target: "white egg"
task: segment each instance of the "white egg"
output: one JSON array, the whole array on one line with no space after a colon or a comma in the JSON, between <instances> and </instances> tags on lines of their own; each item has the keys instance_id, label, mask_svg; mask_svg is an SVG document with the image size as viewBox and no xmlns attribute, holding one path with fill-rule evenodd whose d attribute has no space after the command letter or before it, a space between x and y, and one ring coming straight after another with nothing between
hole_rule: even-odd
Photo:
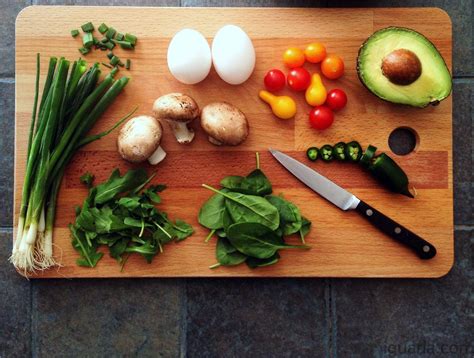
<instances>
[{"instance_id":1,"label":"white egg","mask_svg":"<svg viewBox=\"0 0 474 358\"><path fill-rule=\"evenodd\" d=\"M217 32L212 43L212 58L214 66L219 76L226 82L233 85L237 85L243 83L249 78L253 71L255 66L255 50L249 37L240 27L233 25L226 25Z\"/></svg>"},{"instance_id":2,"label":"white egg","mask_svg":"<svg viewBox=\"0 0 474 358\"><path fill-rule=\"evenodd\" d=\"M174 77L179 81L186 84L195 84L205 79L209 73L212 63L210 46L204 36L198 31L191 29L183 29L174 35L169 45L167 55L168 68Z\"/></svg>"}]
</instances>

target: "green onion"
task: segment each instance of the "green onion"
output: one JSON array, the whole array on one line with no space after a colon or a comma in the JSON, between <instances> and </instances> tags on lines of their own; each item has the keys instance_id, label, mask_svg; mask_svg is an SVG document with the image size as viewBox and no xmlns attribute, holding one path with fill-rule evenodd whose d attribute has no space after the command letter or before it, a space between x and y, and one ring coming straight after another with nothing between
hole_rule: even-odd
<instances>
[{"instance_id":1,"label":"green onion","mask_svg":"<svg viewBox=\"0 0 474 358\"><path fill-rule=\"evenodd\" d=\"M134 46L135 46L137 41L137 37L134 35L127 33L125 35L125 40L129 42Z\"/></svg>"},{"instance_id":2,"label":"green onion","mask_svg":"<svg viewBox=\"0 0 474 358\"><path fill-rule=\"evenodd\" d=\"M107 31L105 36L109 39L113 39L116 33L116 30L114 28L110 27L109 27Z\"/></svg>"},{"instance_id":3,"label":"green onion","mask_svg":"<svg viewBox=\"0 0 474 358\"><path fill-rule=\"evenodd\" d=\"M114 43L120 45L121 48L126 49L132 49L134 48L132 44L133 43L127 42L129 41L124 41L112 40Z\"/></svg>"},{"instance_id":4,"label":"green onion","mask_svg":"<svg viewBox=\"0 0 474 358\"><path fill-rule=\"evenodd\" d=\"M126 60L125 68L128 70L130 69L131 64L131 60L129 59Z\"/></svg>"},{"instance_id":5,"label":"green onion","mask_svg":"<svg viewBox=\"0 0 474 358\"><path fill-rule=\"evenodd\" d=\"M83 42L83 47L88 48L90 48L94 43L93 37L92 33L85 33L83 36L82 40Z\"/></svg>"},{"instance_id":6,"label":"green onion","mask_svg":"<svg viewBox=\"0 0 474 358\"><path fill-rule=\"evenodd\" d=\"M90 22L83 24L81 27L83 31L83 32L88 33L89 33L94 31L94 27L92 23Z\"/></svg>"},{"instance_id":7,"label":"green onion","mask_svg":"<svg viewBox=\"0 0 474 358\"><path fill-rule=\"evenodd\" d=\"M107 33L108 27L105 23L103 23L98 27L98 31L102 34L104 34L106 31Z\"/></svg>"},{"instance_id":8,"label":"green onion","mask_svg":"<svg viewBox=\"0 0 474 358\"><path fill-rule=\"evenodd\" d=\"M71 36L73 37L77 37L79 35L79 31L77 29L73 29L72 31L71 29Z\"/></svg>"},{"instance_id":9,"label":"green onion","mask_svg":"<svg viewBox=\"0 0 474 358\"><path fill-rule=\"evenodd\" d=\"M53 255L53 229L56 207L56 200L65 168L80 146L101 138L116 127L94 136L84 137L98 119L112 103L128 82L128 77L114 81L115 69L98 84L100 71L97 63L88 70L84 60L75 61L70 69L70 62L62 58L58 61L52 57L39 108L37 108L39 88L39 82L35 81L35 96L29 138L29 148L27 152L27 161L18 224L18 229L10 260L20 272L26 274L38 270L44 270L56 264ZM37 61L37 79L40 66L38 56Z\"/></svg>"},{"instance_id":10,"label":"green onion","mask_svg":"<svg viewBox=\"0 0 474 358\"><path fill-rule=\"evenodd\" d=\"M107 37L105 37L101 39L100 42L104 44L110 41L109 40Z\"/></svg>"},{"instance_id":11,"label":"green onion","mask_svg":"<svg viewBox=\"0 0 474 358\"><path fill-rule=\"evenodd\" d=\"M113 56L110 61L110 64L113 66L117 65L118 63L119 65L120 59L120 58L116 56Z\"/></svg>"},{"instance_id":12,"label":"green onion","mask_svg":"<svg viewBox=\"0 0 474 358\"><path fill-rule=\"evenodd\" d=\"M82 47L78 49L81 54L84 55L85 55L90 52L90 48L89 48Z\"/></svg>"},{"instance_id":13,"label":"green onion","mask_svg":"<svg viewBox=\"0 0 474 358\"><path fill-rule=\"evenodd\" d=\"M121 33L117 33L115 38L120 41L124 40L125 36Z\"/></svg>"},{"instance_id":14,"label":"green onion","mask_svg":"<svg viewBox=\"0 0 474 358\"><path fill-rule=\"evenodd\" d=\"M109 60L114 56L113 51L112 53L111 51L107 53L107 58L108 56Z\"/></svg>"},{"instance_id":15,"label":"green onion","mask_svg":"<svg viewBox=\"0 0 474 358\"><path fill-rule=\"evenodd\" d=\"M108 42L103 45L108 49L111 50L115 47L115 43L112 42Z\"/></svg>"}]
</instances>

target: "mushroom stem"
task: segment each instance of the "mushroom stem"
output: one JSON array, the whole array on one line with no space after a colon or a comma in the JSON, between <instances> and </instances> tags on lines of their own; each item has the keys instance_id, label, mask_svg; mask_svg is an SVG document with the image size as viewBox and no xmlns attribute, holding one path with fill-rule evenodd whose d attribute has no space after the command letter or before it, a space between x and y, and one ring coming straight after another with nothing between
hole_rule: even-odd
<instances>
[{"instance_id":1,"label":"mushroom stem","mask_svg":"<svg viewBox=\"0 0 474 358\"><path fill-rule=\"evenodd\" d=\"M208 138L209 142L213 144L218 146L222 145L222 142L221 142L217 140L211 136L208 136Z\"/></svg>"},{"instance_id":2,"label":"mushroom stem","mask_svg":"<svg viewBox=\"0 0 474 358\"><path fill-rule=\"evenodd\" d=\"M171 129L172 129L177 140L180 144L187 144L191 142L194 138L195 132L194 134L194 130L188 127L187 123L168 120L168 122L170 125Z\"/></svg>"},{"instance_id":3,"label":"mushroom stem","mask_svg":"<svg viewBox=\"0 0 474 358\"><path fill-rule=\"evenodd\" d=\"M155 165L161 162L165 158L167 154L161 147L162 146L158 146L158 147L154 152L148 159L149 163L153 165Z\"/></svg>"}]
</instances>

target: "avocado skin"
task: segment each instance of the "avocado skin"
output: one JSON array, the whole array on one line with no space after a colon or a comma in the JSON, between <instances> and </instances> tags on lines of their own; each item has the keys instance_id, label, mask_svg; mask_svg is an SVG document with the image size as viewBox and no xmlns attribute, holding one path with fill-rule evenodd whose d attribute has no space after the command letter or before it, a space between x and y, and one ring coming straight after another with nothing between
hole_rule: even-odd
<instances>
[{"instance_id":1,"label":"avocado skin","mask_svg":"<svg viewBox=\"0 0 474 358\"><path fill-rule=\"evenodd\" d=\"M361 76L361 63L360 58L362 50L364 49L373 37L373 36L382 32L391 31L406 31L416 33L422 35L426 40L435 50L439 52L434 44L426 37L417 31L409 28L403 27L390 26L390 27L383 28L376 31L363 42L358 51L358 55L356 61L356 70L359 80L366 89L374 95L385 102L405 105L414 107L419 108L425 108L430 105L435 106L439 105L440 102L445 99L451 94L452 90L452 77L451 80L451 87L449 92L443 98L435 99L428 103L422 106L419 106L411 104L395 102L382 97L376 93L366 84ZM443 57L440 55L447 72L449 72L449 69Z\"/></svg>"}]
</instances>

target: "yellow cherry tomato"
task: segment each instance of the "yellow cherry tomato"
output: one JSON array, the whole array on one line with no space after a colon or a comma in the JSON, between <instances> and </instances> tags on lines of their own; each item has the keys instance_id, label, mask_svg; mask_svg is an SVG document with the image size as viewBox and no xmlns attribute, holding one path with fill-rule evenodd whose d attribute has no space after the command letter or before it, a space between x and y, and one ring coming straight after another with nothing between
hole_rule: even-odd
<instances>
[{"instance_id":1,"label":"yellow cherry tomato","mask_svg":"<svg viewBox=\"0 0 474 358\"><path fill-rule=\"evenodd\" d=\"M304 52L300 49L295 47L291 47L286 50L283 55L283 60L286 66L290 68L302 67L305 61L305 57Z\"/></svg>"},{"instance_id":2,"label":"yellow cherry tomato","mask_svg":"<svg viewBox=\"0 0 474 358\"><path fill-rule=\"evenodd\" d=\"M314 63L318 63L322 61L326 56L326 50L325 46L320 43L315 42L308 45L304 51L305 57L308 62Z\"/></svg>"},{"instance_id":3,"label":"yellow cherry tomato","mask_svg":"<svg viewBox=\"0 0 474 358\"><path fill-rule=\"evenodd\" d=\"M284 119L289 119L295 116L296 112L296 103L291 97L287 96L276 96L271 93L267 91L261 90L259 93L259 97L265 102L269 104L272 110L273 114L279 118Z\"/></svg>"},{"instance_id":4,"label":"yellow cherry tomato","mask_svg":"<svg viewBox=\"0 0 474 358\"><path fill-rule=\"evenodd\" d=\"M305 98L308 104L312 106L319 106L324 104L326 100L327 96L327 91L325 87L322 82L320 74L314 73L311 78L311 84L307 89L305 93Z\"/></svg>"}]
</instances>

